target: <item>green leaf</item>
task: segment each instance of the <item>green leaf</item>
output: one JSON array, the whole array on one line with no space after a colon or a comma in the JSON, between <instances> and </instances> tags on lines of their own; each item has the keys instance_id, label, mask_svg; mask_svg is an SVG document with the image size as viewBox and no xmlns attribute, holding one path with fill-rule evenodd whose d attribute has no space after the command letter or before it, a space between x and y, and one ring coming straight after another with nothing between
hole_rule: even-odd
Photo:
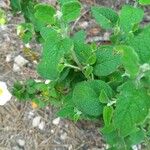
<instances>
[{"instance_id":1,"label":"green leaf","mask_svg":"<svg viewBox=\"0 0 150 150\"><path fill-rule=\"evenodd\" d=\"M109 149L112 150L125 150L124 143L124 142L123 138L119 136L117 132L115 130L111 130L110 128L111 132L107 132L107 130L105 131L102 130L103 136L107 143L111 146L113 146ZM111 128L113 128L112 126Z\"/></svg>"},{"instance_id":2,"label":"green leaf","mask_svg":"<svg viewBox=\"0 0 150 150\"><path fill-rule=\"evenodd\" d=\"M57 37L58 35L58 34L54 29L47 27L43 27L40 31L40 33L42 37L45 41L49 38L51 38L51 40Z\"/></svg>"},{"instance_id":3,"label":"green leaf","mask_svg":"<svg viewBox=\"0 0 150 150\"><path fill-rule=\"evenodd\" d=\"M113 111L114 111L112 106L105 106L103 110L103 118L105 126L110 126L113 115Z\"/></svg>"},{"instance_id":4,"label":"green leaf","mask_svg":"<svg viewBox=\"0 0 150 150\"><path fill-rule=\"evenodd\" d=\"M133 7L133 6L126 5L122 7L120 14L120 19L119 23L121 30L124 30L122 31L127 32L132 31L133 27L137 24L141 22L143 18L144 12L142 9Z\"/></svg>"},{"instance_id":5,"label":"green leaf","mask_svg":"<svg viewBox=\"0 0 150 150\"><path fill-rule=\"evenodd\" d=\"M134 83L130 81L125 83L118 89L120 92L120 94L118 96L116 105L116 109L114 113L114 124L120 135L124 137L131 134L136 127L136 126L140 124L144 121L148 114L150 106L150 102L149 101L150 97L147 95L147 91L144 89L139 87L138 89Z\"/></svg>"},{"instance_id":6,"label":"green leaf","mask_svg":"<svg viewBox=\"0 0 150 150\"><path fill-rule=\"evenodd\" d=\"M48 24L53 24L55 21L55 17L53 16L57 13L56 12L55 8L49 5L43 4L37 4L35 7L35 17L40 21L43 23Z\"/></svg>"},{"instance_id":7,"label":"green leaf","mask_svg":"<svg viewBox=\"0 0 150 150\"><path fill-rule=\"evenodd\" d=\"M94 67L94 74L97 76L106 76L112 73L117 70L117 69L120 65L121 63L121 59L120 55L116 54L113 53L113 47L111 46L100 46L97 51L96 53L97 59L96 63Z\"/></svg>"},{"instance_id":8,"label":"green leaf","mask_svg":"<svg viewBox=\"0 0 150 150\"><path fill-rule=\"evenodd\" d=\"M150 0L139 0L139 3L143 5L149 5L150 4Z\"/></svg>"},{"instance_id":9,"label":"green leaf","mask_svg":"<svg viewBox=\"0 0 150 150\"><path fill-rule=\"evenodd\" d=\"M101 103L108 103L109 102L109 98L105 92L106 91L102 90L101 91L99 98Z\"/></svg>"},{"instance_id":10,"label":"green leaf","mask_svg":"<svg viewBox=\"0 0 150 150\"><path fill-rule=\"evenodd\" d=\"M92 14L94 18L95 18L97 23L103 28L106 29L110 29L114 27L117 23L118 19L119 18L117 13L113 10L109 8L103 7L99 7L96 6L92 7Z\"/></svg>"},{"instance_id":11,"label":"green leaf","mask_svg":"<svg viewBox=\"0 0 150 150\"><path fill-rule=\"evenodd\" d=\"M128 140L129 140L130 145L135 145L140 143L144 140L145 136L144 132L142 130L138 129L138 130L134 132L130 135Z\"/></svg>"},{"instance_id":12,"label":"green leaf","mask_svg":"<svg viewBox=\"0 0 150 150\"><path fill-rule=\"evenodd\" d=\"M55 34L55 37L50 35L49 36L45 42L44 44L42 58L39 64L37 69L39 74L46 79L54 80L58 78L59 74L58 66L62 59L64 55L65 54L69 52L72 48L72 42L71 40L67 38L63 39L57 34Z\"/></svg>"},{"instance_id":13,"label":"green leaf","mask_svg":"<svg viewBox=\"0 0 150 150\"><path fill-rule=\"evenodd\" d=\"M10 5L14 11L21 11L21 0L10 0Z\"/></svg>"},{"instance_id":14,"label":"green leaf","mask_svg":"<svg viewBox=\"0 0 150 150\"><path fill-rule=\"evenodd\" d=\"M17 31L20 37L23 41L25 44L29 43L31 40L33 36L34 32L34 28L33 24L29 23L24 23L20 24L17 28Z\"/></svg>"},{"instance_id":15,"label":"green leaf","mask_svg":"<svg viewBox=\"0 0 150 150\"><path fill-rule=\"evenodd\" d=\"M62 108L61 108L57 114L59 117L66 118L73 118L74 114L75 116L74 107L72 106L66 106Z\"/></svg>"},{"instance_id":16,"label":"green leaf","mask_svg":"<svg viewBox=\"0 0 150 150\"><path fill-rule=\"evenodd\" d=\"M105 82L98 80L92 80L94 81L81 82L75 86L73 93L73 101L78 110L87 115L92 116L93 116L97 117L101 115L103 111L103 105L99 100L99 95L102 89L103 90L111 97L112 95L112 91L110 87Z\"/></svg>"},{"instance_id":17,"label":"green leaf","mask_svg":"<svg viewBox=\"0 0 150 150\"><path fill-rule=\"evenodd\" d=\"M139 65L140 67L139 62L139 58L137 54L133 48L132 47L123 45L124 46L119 46L115 48L120 51L121 51L122 55L123 55L122 58L122 62L124 66L126 71L130 76L132 78L134 78L138 75L139 71Z\"/></svg>"},{"instance_id":18,"label":"green leaf","mask_svg":"<svg viewBox=\"0 0 150 150\"><path fill-rule=\"evenodd\" d=\"M91 45L87 44L85 44L81 42L77 41L79 42L75 42L74 45L74 50L78 60L79 60L79 62L85 65L90 64L92 65L93 64L96 62L96 57L95 53L92 52L93 49L92 49Z\"/></svg>"},{"instance_id":19,"label":"green leaf","mask_svg":"<svg viewBox=\"0 0 150 150\"><path fill-rule=\"evenodd\" d=\"M140 32L133 37L129 38L127 42L127 44L128 44L132 47L134 48L138 55L140 59L141 63L149 63L150 61L150 45L149 47L150 39L150 26L145 27L141 32Z\"/></svg>"},{"instance_id":20,"label":"green leaf","mask_svg":"<svg viewBox=\"0 0 150 150\"><path fill-rule=\"evenodd\" d=\"M89 79L91 74L92 74L93 70L93 67L91 66L87 66L85 70L83 72L85 76L85 77Z\"/></svg>"},{"instance_id":21,"label":"green leaf","mask_svg":"<svg viewBox=\"0 0 150 150\"><path fill-rule=\"evenodd\" d=\"M58 0L58 2L62 5L66 4L64 3L73 2L78 2L78 0Z\"/></svg>"},{"instance_id":22,"label":"green leaf","mask_svg":"<svg viewBox=\"0 0 150 150\"><path fill-rule=\"evenodd\" d=\"M70 1L72 2L68 2L63 5L62 6L62 12L63 16L62 16L65 22L66 21L68 23L73 21L79 17L81 9L81 4L79 2L75 1Z\"/></svg>"},{"instance_id":23,"label":"green leaf","mask_svg":"<svg viewBox=\"0 0 150 150\"><path fill-rule=\"evenodd\" d=\"M84 43L86 38L86 34L84 30L81 30L77 32L73 35L73 38L72 36L73 41L78 42Z\"/></svg>"}]
</instances>

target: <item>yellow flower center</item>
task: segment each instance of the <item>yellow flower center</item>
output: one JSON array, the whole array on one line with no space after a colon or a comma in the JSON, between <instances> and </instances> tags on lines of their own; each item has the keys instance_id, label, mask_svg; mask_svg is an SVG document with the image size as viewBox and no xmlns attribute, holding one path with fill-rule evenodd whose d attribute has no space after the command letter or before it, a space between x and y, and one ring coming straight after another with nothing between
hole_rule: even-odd
<instances>
[{"instance_id":1,"label":"yellow flower center","mask_svg":"<svg viewBox=\"0 0 150 150\"><path fill-rule=\"evenodd\" d=\"M2 96L3 92L3 90L4 89L0 88L0 96Z\"/></svg>"}]
</instances>

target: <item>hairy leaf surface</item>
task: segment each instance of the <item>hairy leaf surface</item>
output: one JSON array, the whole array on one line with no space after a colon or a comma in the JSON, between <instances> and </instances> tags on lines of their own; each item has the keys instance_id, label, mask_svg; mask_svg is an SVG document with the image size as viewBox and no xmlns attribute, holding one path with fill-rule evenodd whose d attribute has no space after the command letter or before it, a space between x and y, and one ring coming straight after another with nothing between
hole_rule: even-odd
<instances>
[{"instance_id":1,"label":"hairy leaf surface","mask_svg":"<svg viewBox=\"0 0 150 150\"><path fill-rule=\"evenodd\" d=\"M127 40L127 44L128 44L135 49L135 50L139 56L139 57L141 61L141 63L150 62L150 45L149 47L150 39L150 26L145 27L141 32L140 32L133 37L129 38L128 42Z\"/></svg>"},{"instance_id":2,"label":"hairy leaf surface","mask_svg":"<svg viewBox=\"0 0 150 150\"><path fill-rule=\"evenodd\" d=\"M103 90L109 95L107 96L111 97L112 95L112 91L110 87L105 82L98 80L94 80L92 81L82 82L76 85L73 94L73 101L76 106L79 110L87 115L94 116L96 117L101 115L103 111L103 105L101 102L100 104L99 95L102 89Z\"/></svg>"},{"instance_id":3,"label":"hairy leaf surface","mask_svg":"<svg viewBox=\"0 0 150 150\"><path fill-rule=\"evenodd\" d=\"M55 20L54 16L56 12L54 8L52 6L44 4L37 4L35 7L35 17L40 21L47 24L52 24L56 21Z\"/></svg>"},{"instance_id":4,"label":"hairy leaf surface","mask_svg":"<svg viewBox=\"0 0 150 150\"><path fill-rule=\"evenodd\" d=\"M63 39L57 34L55 34L55 41L54 39L54 35L49 35L49 36L46 40L44 44L42 58L38 66L38 71L41 76L47 79L49 79L53 80L58 78L59 74L58 65L63 57L65 53L67 53L71 50L72 46L72 42L71 40L67 38Z\"/></svg>"},{"instance_id":5,"label":"hairy leaf surface","mask_svg":"<svg viewBox=\"0 0 150 150\"><path fill-rule=\"evenodd\" d=\"M135 83L128 81L128 82L122 85L119 89L120 93L117 100L116 109L114 113L114 124L115 126L118 130L121 136L125 137L126 136L132 133L134 129L135 129L137 125L142 123L148 114L150 106L150 97L148 96L146 91L142 88L136 88Z\"/></svg>"},{"instance_id":6,"label":"hairy leaf surface","mask_svg":"<svg viewBox=\"0 0 150 150\"><path fill-rule=\"evenodd\" d=\"M73 1L69 2L63 4L65 5L62 5L62 9L63 19L68 23L73 21L79 17L81 9L81 4L77 1Z\"/></svg>"},{"instance_id":7,"label":"hairy leaf surface","mask_svg":"<svg viewBox=\"0 0 150 150\"><path fill-rule=\"evenodd\" d=\"M144 13L142 9L133 7L134 6L126 5L124 6L123 6L121 11L120 14L120 19L119 24L121 29L125 32L127 32L132 31L132 30L134 26L135 25L141 22L143 18Z\"/></svg>"},{"instance_id":8,"label":"hairy leaf surface","mask_svg":"<svg viewBox=\"0 0 150 150\"><path fill-rule=\"evenodd\" d=\"M140 67L139 62L139 58L136 52L132 47L123 45L124 46L121 46L117 47L117 50L121 51L122 55L123 55L122 58L122 62L124 66L126 71L131 77L132 78L136 77L138 75L139 71L139 65Z\"/></svg>"},{"instance_id":9,"label":"hairy leaf surface","mask_svg":"<svg viewBox=\"0 0 150 150\"><path fill-rule=\"evenodd\" d=\"M97 58L96 65L94 67L94 74L98 76L106 76L112 73L119 67L121 63L121 59L120 55L117 54L113 54L113 47L111 46L100 46L98 49L96 54Z\"/></svg>"},{"instance_id":10,"label":"hairy leaf surface","mask_svg":"<svg viewBox=\"0 0 150 150\"><path fill-rule=\"evenodd\" d=\"M113 10L109 8L103 7L99 7L95 6L93 7L92 8L92 14L94 18L95 18L97 23L102 27L105 29L110 29L114 27L114 24L115 26L118 20L118 14Z\"/></svg>"}]
</instances>

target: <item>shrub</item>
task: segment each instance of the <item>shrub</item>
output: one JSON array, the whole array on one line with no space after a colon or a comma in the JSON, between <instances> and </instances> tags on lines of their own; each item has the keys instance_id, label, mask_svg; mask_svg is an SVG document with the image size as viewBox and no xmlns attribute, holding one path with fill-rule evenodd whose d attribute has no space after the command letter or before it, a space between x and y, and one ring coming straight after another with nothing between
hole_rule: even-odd
<instances>
[{"instance_id":1,"label":"shrub","mask_svg":"<svg viewBox=\"0 0 150 150\"><path fill-rule=\"evenodd\" d=\"M43 82L37 83L34 79L29 80L22 84L18 82L14 84L13 93L18 99L23 101L26 100L34 102L40 107L45 107L46 105L53 104L59 106L60 109L58 113L59 117L68 118L75 121L84 119L99 120L103 117L104 126L100 130L105 140L110 146L109 150L130 150L132 146L149 140L150 116L149 118L150 98L150 25L141 26L141 21L143 20L144 12L142 8L128 5L123 6L119 13L112 9L98 6L92 6L91 13L101 28L111 31L110 44L97 46L95 43L85 43L86 33L82 30L71 35L71 22L76 20L80 16L80 12L82 7L80 3L76 0L58 0L60 7L58 11L51 5L38 3L33 0L16 0L18 1L11 0L11 5L14 11L20 11L24 15L25 23L22 23L18 28L19 34L25 44L30 42L33 37L37 37L37 42L42 43L43 49L40 60L37 66L37 71L42 78L51 81L47 85ZM150 0L139 0L139 3L144 5L150 3Z\"/></svg>"}]
</instances>

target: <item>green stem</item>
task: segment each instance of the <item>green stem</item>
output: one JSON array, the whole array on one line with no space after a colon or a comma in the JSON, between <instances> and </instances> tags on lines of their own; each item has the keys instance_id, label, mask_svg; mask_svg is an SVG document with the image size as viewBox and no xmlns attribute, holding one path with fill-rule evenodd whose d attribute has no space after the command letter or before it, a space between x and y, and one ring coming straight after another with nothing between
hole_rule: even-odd
<instances>
[{"instance_id":1,"label":"green stem","mask_svg":"<svg viewBox=\"0 0 150 150\"><path fill-rule=\"evenodd\" d=\"M72 55L74 60L79 67L81 71L82 69L83 71L83 67L76 56L75 52L74 51L73 49L72 51Z\"/></svg>"},{"instance_id":2,"label":"green stem","mask_svg":"<svg viewBox=\"0 0 150 150\"><path fill-rule=\"evenodd\" d=\"M80 70L82 69L78 67L70 64L63 64L67 67L68 67L82 71Z\"/></svg>"}]
</instances>

